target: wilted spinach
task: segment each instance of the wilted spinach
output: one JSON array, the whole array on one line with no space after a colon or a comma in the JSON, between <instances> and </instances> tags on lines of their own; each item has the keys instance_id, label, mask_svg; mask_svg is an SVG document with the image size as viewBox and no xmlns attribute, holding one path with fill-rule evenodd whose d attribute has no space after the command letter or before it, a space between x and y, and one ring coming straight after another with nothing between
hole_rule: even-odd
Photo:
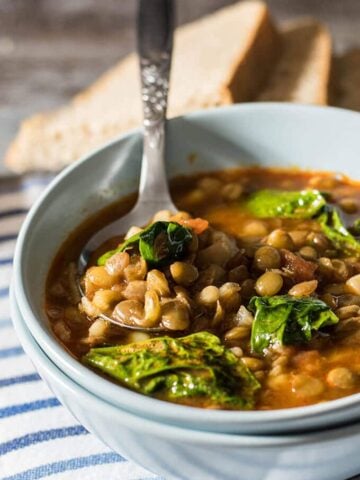
<instances>
[{"instance_id":1,"label":"wilted spinach","mask_svg":"<svg viewBox=\"0 0 360 480\"><path fill-rule=\"evenodd\" d=\"M128 250L132 248L137 247L141 256L147 261L150 266L154 267L168 264L176 260L180 259L186 254L188 245L192 239L192 235L191 230L175 222L158 221L150 225L140 232L132 236L117 248L107 252L100 257L97 261L98 265L104 265L108 259L116 253Z\"/></svg>"},{"instance_id":2,"label":"wilted spinach","mask_svg":"<svg viewBox=\"0 0 360 480\"><path fill-rule=\"evenodd\" d=\"M360 243L345 226L338 211L334 206L327 203L325 193L321 193L317 190L287 191L266 189L260 190L251 194L246 202L246 206L250 213L261 218L267 218L276 217L300 219L313 219L319 222L324 233L336 248L340 249L349 254L360 254ZM355 221L353 226L350 228L355 234L360 233L360 221Z\"/></svg>"},{"instance_id":3,"label":"wilted spinach","mask_svg":"<svg viewBox=\"0 0 360 480\"><path fill-rule=\"evenodd\" d=\"M324 233L333 244L337 248L348 254L360 254L360 244L354 236L348 231L343 222L337 209L331 205L327 205L322 212L317 218L318 222L319 222Z\"/></svg>"},{"instance_id":4,"label":"wilted spinach","mask_svg":"<svg viewBox=\"0 0 360 480\"><path fill-rule=\"evenodd\" d=\"M322 209L326 203L324 196L318 190L286 191L271 189L265 189L252 193L246 201L246 206L250 213L261 218L277 217L303 219L312 218Z\"/></svg>"},{"instance_id":5,"label":"wilted spinach","mask_svg":"<svg viewBox=\"0 0 360 480\"><path fill-rule=\"evenodd\" d=\"M326 304L320 300L314 298L306 297L297 298L286 295L268 297L253 297L250 301L248 309L256 315L252 326L251 339L251 347L254 352L262 354L264 349L277 342L283 345L305 343L311 340L314 331L318 331L321 328L338 323L338 318Z\"/></svg>"},{"instance_id":6,"label":"wilted spinach","mask_svg":"<svg viewBox=\"0 0 360 480\"><path fill-rule=\"evenodd\" d=\"M195 405L197 400L202 404L230 409L235 408L248 409L253 408L256 391L260 388L258 381L241 361L228 349L223 346L217 336L207 332L199 332L182 338L160 337L136 343L100 348L93 348L84 357L84 362L106 373L128 387L147 395L156 396L174 401L187 401L192 399Z\"/></svg>"},{"instance_id":7,"label":"wilted spinach","mask_svg":"<svg viewBox=\"0 0 360 480\"><path fill-rule=\"evenodd\" d=\"M360 218L359 218L355 220L349 229L353 235L359 236L360 234Z\"/></svg>"}]
</instances>

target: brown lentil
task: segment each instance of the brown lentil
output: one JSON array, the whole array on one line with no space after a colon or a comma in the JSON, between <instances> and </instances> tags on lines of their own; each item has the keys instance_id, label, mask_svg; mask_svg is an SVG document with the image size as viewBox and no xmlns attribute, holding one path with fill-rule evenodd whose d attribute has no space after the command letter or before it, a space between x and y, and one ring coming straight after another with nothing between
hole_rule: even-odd
<instances>
[{"instance_id":1,"label":"brown lentil","mask_svg":"<svg viewBox=\"0 0 360 480\"><path fill-rule=\"evenodd\" d=\"M275 269L279 268L281 264L281 257L279 251L275 248L271 246L263 246L256 250L254 258L254 266L260 270Z\"/></svg>"},{"instance_id":2,"label":"brown lentil","mask_svg":"<svg viewBox=\"0 0 360 480\"><path fill-rule=\"evenodd\" d=\"M344 198L340 200L339 201L339 205L344 212L349 214L353 214L357 212L358 210L358 204L356 199L354 198Z\"/></svg>"},{"instance_id":3,"label":"brown lentil","mask_svg":"<svg viewBox=\"0 0 360 480\"><path fill-rule=\"evenodd\" d=\"M280 229L276 229L271 232L268 237L266 241L267 244L278 249L284 249L289 250L291 251L295 249L295 246L293 241L290 235L286 232Z\"/></svg>"},{"instance_id":4,"label":"brown lentil","mask_svg":"<svg viewBox=\"0 0 360 480\"><path fill-rule=\"evenodd\" d=\"M162 306L161 316L162 314L162 323L167 329L172 330L184 330L188 328L190 322L188 309L180 302L175 300L171 301Z\"/></svg>"},{"instance_id":5,"label":"brown lentil","mask_svg":"<svg viewBox=\"0 0 360 480\"><path fill-rule=\"evenodd\" d=\"M341 389L345 389L352 388L354 384L355 379L353 373L348 368L342 367L338 367L329 371L326 377L327 383L332 387L340 388Z\"/></svg>"},{"instance_id":6,"label":"brown lentil","mask_svg":"<svg viewBox=\"0 0 360 480\"><path fill-rule=\"evenodd\" d=\"M210 285L201 290L197 297L197 301L201 304L207 306L211 306L215 304L219 298L219 290L217 287L213 286Z\"/></svg>"},{"instance_id":7,"label":"brown lentil","mask_svg":"<svg viewBox=\"0 0 360 480\"><path fill-rule=\"evenodd\" d=\"M318 255L316 249L310 246L302 246L304 247L300 248L299 253L302 257L308 260L316 260Z\"/></svg>"},{"instance_id":8,"label":"brown lentil","mask_svg":"<svg viewBox=\"0 0 360 480\"><path fill-rule=\"evenodd\" d=\"M176 283L180 285L187 286L191 285L198 277L199 275L198 269L190 263L182 262L179 261L174 263L170 267L170 271L173 278Z\"/></svg>"},{"instance_id":9,"label":"brown lentil","mask_svg":"<svg viewBox=\"0 0 360 480\"><path fill-rule=\"evenodd\" d=\"M318 284L318 280L313 280L311 281L307 281L299 283L293 286L289 291L288 294L296 297L309 296L313 294L317 288Z\"/></svg>"},{"instance_id":10,"label":"brown lentil","mask_svg":"<svg viewBox=\"0 0 360 480\"><path fill-rule=\"evenodd\" d=\"M360 295L360 274L357 274L350 278L346 281L346 287L348 292L356 295Z\"/></svg>"},{"instance_id":11,"label":"brown lentil","mask_svg":"<svg viewBox=\"0 0 360 480\"><path fill-rule=\"evenodd\" d=\"M245 326L239 326L233 328L227 332L226 331L225 337L225 341L229 343L237 340L241 340L250 336L250 332L251 332L250 328Z\"/></svg>"},{"instance_id":12,"label":"brown lentil","mask_svg":"<svg viewBox=\"0 0 360 480\"><path fill-rule=\"evenodd\" d=\"M277 273L269 271L270 272L266 272L258 278L255 285L255 289L259 296L269 296L276 295L281 289L283 285L283 279L281 275Z\"/></svg>"}]
</instances>

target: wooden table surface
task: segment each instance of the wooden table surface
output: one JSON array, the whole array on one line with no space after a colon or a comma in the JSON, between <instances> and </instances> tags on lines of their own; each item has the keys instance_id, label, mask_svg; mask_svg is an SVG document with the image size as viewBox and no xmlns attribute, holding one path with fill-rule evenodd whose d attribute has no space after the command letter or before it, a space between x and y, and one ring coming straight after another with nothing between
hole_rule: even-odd
<instances>
[{"instance_id":1,"label":"wooden table surface","mask_svg":"<svg viewBox=\"0 0 360 480\"><path fill-rule=\"evenodd\" d=\"M51 109L65 102L73 95L98 77L101 73L134 48L134 20L136 5L136 0L0 0L0 161L10 141L15 134L21 119L35 112ZM280 22L300 15L315 16L326 23L332 32L337 50L343 50L353 45L359 45L360 0L269 0L268 3L275 19ZM227 0L177 0L178 23L187 22L232 2Z\"/></svg>"}]
</instances>

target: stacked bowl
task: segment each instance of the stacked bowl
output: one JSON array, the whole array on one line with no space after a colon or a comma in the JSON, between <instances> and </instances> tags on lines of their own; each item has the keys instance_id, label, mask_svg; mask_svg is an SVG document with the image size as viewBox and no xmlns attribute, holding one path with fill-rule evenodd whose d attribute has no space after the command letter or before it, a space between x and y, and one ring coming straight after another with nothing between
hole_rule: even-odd
<instances>
[{"instance_id":1,"label":"stacked bowl","mask_svg":"<svg viewBox=\"0 0 360 480\"><path fill-rule=\"evenodd\" d=\"M141 133L137 131L120 138L68 168L54 180L32 209L22 227L16 248L11 300L13 320L22 344L41 374L61 401L87 429L95 434L117 452L169 480L190 479L202 480L269 479L343 480L360 472L360 459L357 453L357 443L360 439L360 394L307 407L269 411L229 411L200 409L168 403L138 394L106 380L78 362L56 340L50 330L44 310L45 281L52 261L65 239L88 216L137 189L141 156ZM360 127L360 115L338 109L277 104L246 104L187 115L170 121L167 130L167 166L169 177L201 171L211 171L244 165L257 165L269 167L296 167L339 171L360 180L360 143L357 138Z\"/></svg>"}]
</instances>

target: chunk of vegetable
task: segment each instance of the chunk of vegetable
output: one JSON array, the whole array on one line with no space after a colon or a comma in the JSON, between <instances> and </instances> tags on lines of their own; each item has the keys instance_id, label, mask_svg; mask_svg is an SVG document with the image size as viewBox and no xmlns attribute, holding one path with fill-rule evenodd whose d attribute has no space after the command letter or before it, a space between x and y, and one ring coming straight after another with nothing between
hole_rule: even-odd
<instances>
[{"instance_id":1,"label":"chunk of vegetable","mask_svg":"<svg viewBox=\"0 0 360 480\"><path fill-rule=\"evenodd\" d=\"M180 338L162 337L154 338L138 343L101 348L93 348L84 357L84 362L99 369L129 387L146 395L159 396L168 400L189 402L198 400L205 406L214 407L251 409L254 405L255 393L260 387L259 383L245 365L228 349L221 345L219 338L209 332L201 332Z\"/></svg>"},{"instance_id":2,"label":"chunk of vegetable","mask_svg":"<svg viewBox=\"0 0 360 480\"><path fill-rule=\"evenodd\" d=\"M191 218L189 219L180 219L179 218L178 223L185 227L188 227L192 229L197 235L201 235L203 232L209 228L209 223L207 220L200 218Z\"/></svg>"},{"instance_id":3,"label":"chunk of vegetable","mask_svg":"<svg viewBox=\"0 0 360 480\"><path fill-rule=\"evenodd\" d=\"M281 251L282 262L282 266L290 277L297 283L305 281L309 281L314 279L315 272L319 266L314 262L308 261L304 259L298 255L283 248Z\"/></svg>"},{"instance_id":4,"label":"chunk of vegetable","mask_svg":"<svg viewBox=\"0 0 360 480\"><path fill-rule=\"evenodd\" d=\"M360 254L360 242L348 231L343 222L337 209L330 205L327 205L317 219L319 222L324 233L333 244L337 248L348 254Z\"/></svg>"},{"instance_id":5,"label":"chunk of vegetable","mask_svg":"<svg viewBox=\"0 0 360 480\"><path fill-rule=\"evenodd\" d=\"M158 221L150 225L140 232L132 236L116 249L107 252L100 257L97 261L98 265L104 265L108 259L117 253L137 247L141 255L152 268L161 265L166 265L176 260L180 259L186 254L187 248L192 238L192 234L190 230L175 222Z\"/></svg>"},{"instance_id":6,"label":"chunk of vegetable","mask_svg":"<svg viewBox=\"0 0 360 480\"><path fill-rule=\"evenodd\" d=\"M252 325L251 342L251 347L254 352L262 354L266 348L275 343L279 343L283 345L305 343L311 340L313 332L317 331L321 328L338 323L339 319L324 302L314 298L306 297L296 298L286 295L266 297L253 297L250 301L248 308L256 315Z\"/></svg>"},{"instance_id":7,"label":"chunk of vegetable","mask_svg":"<svg viewBox=\"0 0 360 480\"><path fill-rule=\"evenodd\" d=\"M250 213L260 218L275 217L293 218L302 219L312 218L325 206L326 202L322 194L317 190L289 191L275 190L269 189L265 189L252 193L246 202L246 206Z\"/></svg>"}]
</instances>

